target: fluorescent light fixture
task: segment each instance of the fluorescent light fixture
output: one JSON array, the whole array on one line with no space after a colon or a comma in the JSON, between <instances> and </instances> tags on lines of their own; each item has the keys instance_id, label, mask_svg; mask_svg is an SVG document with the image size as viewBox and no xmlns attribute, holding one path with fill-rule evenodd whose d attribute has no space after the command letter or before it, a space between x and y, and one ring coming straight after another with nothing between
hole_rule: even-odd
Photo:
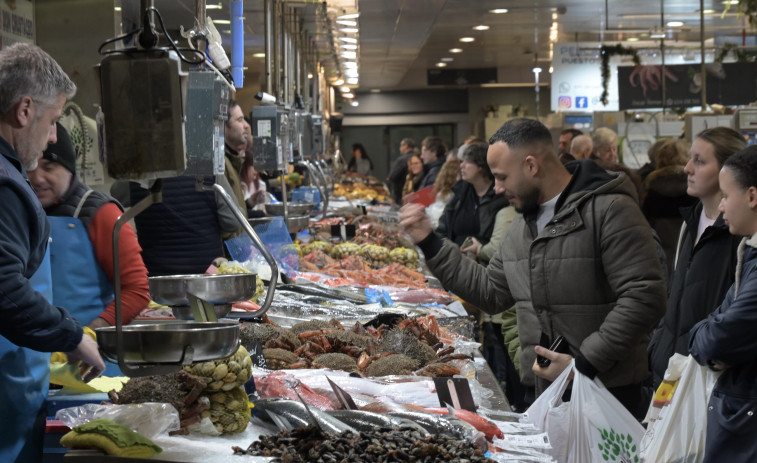
<instances>
[{"instance_id":1,"label":"fluorescent light fixture","mask_svg":"<svg viewBox=\"0 0 757 463\"><path fill-rule=\"evenodd\" d=\"M539 67L535 67L531 70L536 74L538 74L542 72L542 69Z\"/></svg>"},{"instance_id":2,"label":"fluorescent light fixture","mask_svg":"<svg viewBox=\"0 0 757 463\"><path fill-rule=\"evenodd\" d=\"M252 56L255 58L263 58L265 57L265 53L254 53Z\"/></svg>"},{"instance_id":3,"label":"fluorescent light fixture","mask_svg":"<svg viewBox=\"0 0 757 463\"><path fill-rule=\"evenodd\" d=\"M508 9L504 8L499 8L495 9L489 10L490 13L497 14L503 14L508 12Z\"/></svg>"},{"instance_id":4,"label":"fluorescent light fixture","mask_svg":"<svg viewBox=\"0 0 757 463\"><path fill-rule=\"evenodd\" d=\"M342 25L346 26L355 27L357 26L357 21L343 20L337 20L336 23Z\"/></svg>"},{"instance_id":5,"label":"fluorescent light fixture","mask_svg":"<svg viewBox=\"0 0 757 463\"><path fill-rule=\"evenodd\" d=\"M706 9L702 12L705 14L714 14L716 11L713 9Z\"/></svg>"},{"instance_id":6,"label":"fluorescent light fixture","mask_svg":"<svg viewBox=\"0 0 757 463\"><path fill-rule=\"evenodd\" d=\"M358 33L359 31L359 29L355 28L341 28L339 29L341 32L348 33Z\"/></svg>"},{"instance_id":7,"label":"fluorescent light fixture","mask_svg":"<svg viewBox=\"0 0 757 463\"><path fill-rule=\"evenodd\" d=\"M358 18L360 15L359 13L353 13L355 14L350 14L342 15L337 17L337 20L341 20L354 19Z\"/></svg>"},{"instance_id":8,"label":"fluorescent light fixture","mask_svg":"<svg viewBox=\"0 0 757 463\"><path fill-rule=\"evenodd\" d=\"M346 69L357 69L358 65L357 62L351 61L345 61L343 64Z\"/></svg>"},{"instance_id":9,"label":"fluorescent light fixture","mask_svg":"<svg viewBox=\"0 0 757 463\"><path fill-rule=\"evenodd\" d=\"M450 57L443 57L439 59L441 60L439 61L444 62L450 62L454 61L454 59Z\"/></svg>"},{"instance_id":10,"label":"fluorescent light fixture","mask_svg":"<svg viewBox=\"0 0 757 463\"><path fill-rule=\"evenodd\" d=\"M491 28L487 25L485 25L481 24L483 25L478 25L473 27L474 30L481 31L489 30Z\"/></svg>"},{"instance_id":11,"label":"fluorescent light fixture","mask_svg":"<svg viewBox=\"0 0 757 463\"><path fill-rule=\"evenodd\" d=\"M359 77L359 71L358 73L357 69L346 69L344 72L345 76L350 77L355 77L355 78Z\"/></svg>"},{"instance_id":12,"label":"fluorescent light fixture","mask_svg":"<svg viewBox=\"0 0 757 463\"><path fill-rule=\"evenodd\" d=\"M349 104L351 104L351 106L355 107L359 106L359 102L357 101L353 101Z\"/></svg>"},{"instance_id":13,"label":"fluorescent light fixture","mask_svg":"<svg viewBox=\"0 0 757 463\"><path fill-rule=\"evenodd\" d=\"M547 71L551 74L552 74L554 70L553 66L550 66L549 70Z\"/></svg>"},{"instance_id":14,"label":"fluorescent light fixture","mask_svg":"<svg viewBox=\"0 0 757 463\"><path fill-rule=\"evenodd\" d=\"M309 78L307 79L311 79L313 78L313 74L312 73L308 73L307 77Z\"/></svg>"},{"instance_id":15,"label":"fluorescent light fixture","mask_svg":"<svg viewBox=\"0 0 757 463\"><path fill-rule=\"evenodd\" d=\"M437 67L442 68L447 66L447 63L441 62L439 62L434 65Z\"/></svg>"},{"instance_id":16,"label":"fluorescent light fixture","mask_svg":"<svg viewBox=\"0 0 757 463\"><path fill-rule=\"evenodd\" d=\"M352 90L350 88L346 86L343 86L339 89L344 93L348 93Z\"/></svg>"},{"instance_id":17,"label":"fluorescent light fixture","mask_svg":"<svg viewBox=\"0 0 757 463\"><path fill-rule=\"evenodd\" d=\"M453 53L461 53L464 51L460 48L453 48L448 50L450 51L448 52Z\"/></svg>"},{"instance_id":18,"label":"fluorescent light fixture","mask_svg":"<svg viewBox=\"0 0 757 463\"><path fill-rule=\"evenodd\" d=\"M221 32L224 34L231 34L231 30L230 29L228 30L222 30Z\"/></svg>"},{"instance_id":19,"label":"fluorescent light fixture","mask_svg":"<svg viewBox=\"0 0 757 463\"><path fill-rule=\"evenodd\" d=\"M671 21L667 22L667 24L668 27L680 27L684 25L685 24L681 21Z\"/></svg>"},{"instance_id":20,"label":"fluorescent light fixture","mask_svg":"<svg viewBox=\"0 0 757 463\"><path fill-rule=\"evenodd\" d=\"M357 55L357 53L353 51L344 51L340 53L340 57L341 56L348 59L356 59Z\"/></svg>"},{"instance_id":21,"label":"fluorescent light fixture","mask_svg":"<svg viewBox=\"0 0 757 463\"><path fill-rule=\"evenodd\" d=\"M344 84L344 80L340 79L339 79L334 82L334 85L340 86Z\"/></svg>"},{"instance_id":22,"label":"fluorescent light fixture","mask_svg":"<svg viewBox=\"0 0 757 463\"><path fill-rule=\"evenodd\" d=\"M356 38L346 37L339 37L339 41L340 40L344 42L355 44L357 44L357 40Z\"/></svg>"},{"instance_id":23,"label":"fluorescent light fixture","mask_svg":"<svg viewBox=\"0 0 757 463\"><path fill-rule=\"evenodd\" d=\"M626 39L626 41L631 42L635 42L639 40L639 38L637 37L630 37Z\"/></svg>"},{"instance_id":24,"label":"fluorescent light fixture","mask_svg":"<svg viewBox=\"0 0 757 463\"><path fill-rule=\"evenodd\" d=\"M116 7L114 7L114 11L119 12L123 11L122 10L122 8L118 6Z\"/></svg>"},{"instance_id":25,"label":"fluorescent light fixture","mask_svg":"<svg viewBox=\"0 0 757 463\"><path fill-rule=\"evenodd\" d=\"M464 43L474 42L475 40L475 38L471 37L463 37L458 40L461 42L466 42Z\"/></svg>"},{"instance_id":26,"label":"fluorescent light fixture","mask_svg":"<svg viewBox=\"0 0 757 463\"><path fill-rule=\"evenodd\" d=\"M723 3L721 4L728 5L736 5L740 2L737 0L726 0L721 2Z\"/></svg>"},{"instance_id":27,"label":"fluorescent light fixture","mask_svg":"<svg viewBox=\"0 0 757 463\"><path fill-rule=\"evenodd\" d=\"M354 94L350 93L342 93L342 97L345 98L350 99L354 98Z\"/></svg>"},{"instance_id":28,"label":"fluorescent light fixture","mask_svg":"<svg viewBox=\"0 0 757 463\"><path fill-rule=\"evenodd\" d=\"M342 49L351 50L355 50L359 47L356 45L348 44L344 44L340 46Z\"/></svg>"},{"instance_id":29,"label":"fluorescent light fixture","mask_svg":"<svg viewBox=\"0 0 757 463\"><path fill-rule=\"evenodd\" d=\"M351 78L346 79L347 84L352 85L358 85L359 81L359 79L355 77L351 77Z\"/></svg>"},{"instance_id":30,"label":"fluorescent light fixture","mask_svg":"<svg viewBox=\"0 0 757 463\"><path fill-rule=\"evenodd\" d=\"M216 19L218 20L213 20L213 23L216 24L220 24L227 25L231 23L231 21L227 19Z\"/></svg>"},{"instance_id":31,"label":"fluorescent light fixture","mask_svg":"<svg viewBox=\"0 0 757 463\"><path fill-rule=\"evenodd\" d=\"M219 4L207 4L205 8L207 9L205 10L221 10L223 7L221 3L217 3Z\"/></svg>"},{"instance_id":32,"label":"fluorescent light fixture","mask_svg":"<svg viewBox=\"0 0 757 463\"><path fill-rule=\"evenodd\" d=\"M649 37L653 39L663 39L667 36L666 35L664 32L656 32L650 34Z\"/></svg>"}]
</instances>

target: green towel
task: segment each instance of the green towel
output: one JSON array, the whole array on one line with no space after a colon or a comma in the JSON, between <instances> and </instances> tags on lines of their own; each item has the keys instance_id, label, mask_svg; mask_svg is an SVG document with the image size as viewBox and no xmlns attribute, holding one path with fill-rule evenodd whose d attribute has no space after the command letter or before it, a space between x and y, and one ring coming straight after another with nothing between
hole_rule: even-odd
<instances>
[{"instance_id":1,"label":"green towel","mask_svg":"<svg viewBox=\"0 0 757 463\"><path fill-rule=\"evenodd\" d=\"M101 448L111 455L149 458L163 450L148 439L126 427L118 424L108 419L97 419L75 427L61 439L61 444L69 448L94 447Z\"/></svg>"}]
</instances>

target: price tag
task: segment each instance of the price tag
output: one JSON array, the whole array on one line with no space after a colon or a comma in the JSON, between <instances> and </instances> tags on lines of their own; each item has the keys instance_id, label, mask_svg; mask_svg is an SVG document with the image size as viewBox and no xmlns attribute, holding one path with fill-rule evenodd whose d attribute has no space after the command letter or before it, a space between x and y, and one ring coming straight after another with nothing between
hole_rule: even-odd
<instances>
[{"instance_id":1,"label":"price tag","mask_svg":"<svg viewBox=\"0 0 757 463\"><path fill-rule=\"evenodd\" d=\"M350 395L335 383L327 377L328 382L336 396L338 400L346 410L357 410L358 407L353 400Z\"/></svg>"},{"instance_id":2,"label":"price tag","mask_svg":"<svg viewBox=\"0 0 757 463\"><path fill-rule=\"evenodd\" d=\"M267 364L265 358L263 354L263 349L259 342L254 342L250 347L249 351L248 349L253 366L260 368L267 369Z\"/></svg>"},{"instance_id":3,"label":"price tag","mask_svg":"<svg viewBox=\"0 0 757 463\"><path fill-rule=\"evenodd\" d=\"M457 409L463 409L476 413L476 408L467 378L456 378L439 377L433 378L441 408L449 405Z\"/></svg>"}]
</instances>

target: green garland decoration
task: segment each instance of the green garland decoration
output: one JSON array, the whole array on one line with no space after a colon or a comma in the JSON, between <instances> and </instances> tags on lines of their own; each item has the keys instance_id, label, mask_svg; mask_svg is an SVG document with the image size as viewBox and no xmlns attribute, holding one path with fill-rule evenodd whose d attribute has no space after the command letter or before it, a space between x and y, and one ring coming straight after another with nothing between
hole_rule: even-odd
<instances>
[{"instance_id":1,"label":"green garland decoration","mask_svg":"<svg viewBox=\"0 0 757 463\"><path fill-rule=\"evenodd\" d=\"M747 52L746 50L740 49L738 45L732 42L726 42L720 49L717 56L713 60L716 62L722 63L725 58L732 52L738 62L744 62L755 61L755 57L753 52L751 53Z\"/></svg>"},{"instance_id":2,"label":"green garland decoration","mask_svg":"<svg viewBox=\"0 0 757 463\"><path fill-rule=\"evenodd\" d=\"M610 70L609 61L611 57L616 55L625 56L631 56L634 65L640 65L640 58L636 50L632 48L627 48L620 44L615 45L603 45L600 50L601 58L601 67L602 85L603 91L601 97L601 101L603 105L608 105L608 89L610 77Z\"/></svg>"}]
</instances>

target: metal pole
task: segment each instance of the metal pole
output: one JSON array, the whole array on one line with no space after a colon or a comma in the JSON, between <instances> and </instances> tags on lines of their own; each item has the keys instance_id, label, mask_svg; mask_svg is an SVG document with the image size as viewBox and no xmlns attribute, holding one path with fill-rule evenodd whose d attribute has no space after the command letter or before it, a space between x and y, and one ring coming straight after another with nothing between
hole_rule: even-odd
<instances>
[{"instance_id":1,"label":"metal pole","mask_svg":"<svg viewBox=\"0 0 757 463\"><path fill-rule=\"evenodd\" d=\"M276 99L280 101L282 97L281 80L281 69L282 63L281 59L282 53L282 45L281 17L282 3L275 0L273 0L274 14L272 19L273 25L273 71L273 89Z\"/></svg>"},{"instance_id":2,"label":"metal pole","mask_svg":"<svg viewBox=\"0 0 757 463\"><path fill-rule=\"evenodd\" d=\"M660 0L661 6L661 24L662 38L660 43L661 53L661 84L662 112L663 116L665 115L666 101L666 89L665 66L665 37L664 8L664 0Z\"/></svg>"},{"instance_id":3,"label":"metal pole","mask_svg":"<svg viewBox=\"0 0 757 463\"><path fill-rule=\"evenodd\" d=\"M265 63L265 92L273 96L272 68L273 56L273 44L274 40L273 32L274 0L264 0L264 41Z\"/></svg>"},{"instance_id":4,"label":"metal pole","mask_svg":"<svg viewBox=\"0 0 757 463\"><path fill-rule=\"evenodd\" d=\"M700 0L700 42L701 64L700 73L701 71L701 109L705 110L707 106L707 94L706 90L707 74L705 60L705 35L704 12L704 0Z\"/></svg>"}]
</instances>

